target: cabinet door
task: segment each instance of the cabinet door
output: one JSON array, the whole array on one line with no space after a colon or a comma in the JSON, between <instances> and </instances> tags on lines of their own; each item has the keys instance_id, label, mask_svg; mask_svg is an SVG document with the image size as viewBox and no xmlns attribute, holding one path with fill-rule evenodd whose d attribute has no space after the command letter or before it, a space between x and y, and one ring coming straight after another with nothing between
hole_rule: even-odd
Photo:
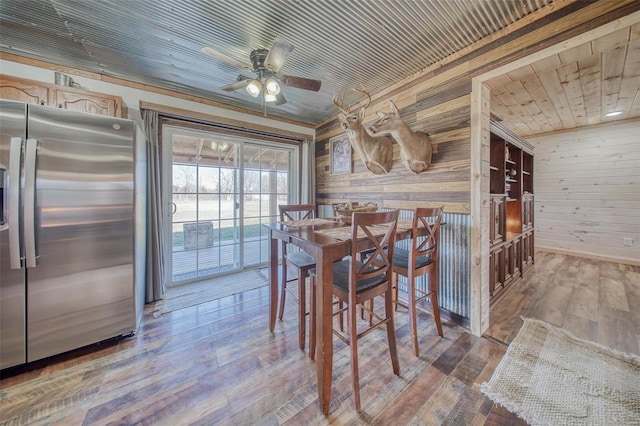
<instances>
[{"instance_id":1,"label":"cabinet door","mask_svg":"<svg viewBox=\"0 0 640 426\"><path fill-rule=\"evenodd\" d=\"M116 98L109 95L89 94L73 90L64 90L60 89L55 91L55 106L65 109L77 111L116 117L120 117L121 106Z\"/></svg>"},{"instance_id":2,"label":"cabinet door","mask_svg":"<svg viewBox=\"0 0 640 426\"><path fill-rule=\"evenodd\" d=\"M521 277L522 250L522 241L521 237L516 237L512 243L512 252L510 268L513 277Z\"/></svg>"},{"instance_id":3,"label":"cabinet door","mask_svg":"<svg viewBox=\"0 0 640 426\"><path fill-rule=\"evenodd\" d=\"M523 222L523 230L533 229L533 219L534 209L533 196L527 195L522 197L523 211L522 209Z\"/></svg>"},{"instance_id":4,"label":"cabinet door","mask_svg":"<svg viewBox=\"0 0 640 426\"><path fill-rule=\"evenodd\" d=\"M496 233L497 225L495 218L496 218L495 205L493 198L491 198L489 206L490 210L489 217L489 244L491 245L495 244L496 240Z\"/></svg>"},{"instance_id":5,"label":"cabinet door","mask_svg":"<svg viewBox=\"0 0 640 426\"><path fill-rule=\"evenodd\" d=\"M505 223L505 206L504 197L498 197L492 196L490 199L490 233L489 237L490 241L490 246L504 241Z\"/></svg>"},{"instance_id":6,"label":"cabinet door","mask_svg":"<svg viewBox=\"0 0 640 426\"><path fill-rule=\"evenodd\" d=\"M522 270L523 272L534 263L534 232L530 232L522 235Z\"/></svg>"},{"instance_id":7,"label":"cabinet door","mask_svg":"<svg viewBox=\"0 0 640 426\"><path fill-rule=\"evenodd\" d=\"M503 289L504 279L504 257L502 248L498 248L490 253L490 269L489 273L490 279L489 278L490 290L490 299L497 295Z\"/></svg>"},{"instance_id":8,"label":"cabinet door","mask_svg":"<svg viewBox=\"0 0 640 426\"><path fill-rule=\"evenodd\" d=\"M490 254L489 263L489 287L490 297L494 297L493 296L495 292L496 280L496 275L495 271L496 267L496 257L495 252L491 252Z\"/></svg>"},{"instance_id":9,"label":"cabinet door","mask_svg":"<svg viewBox=\"0 0 640 426\"><path fill-rule=\"evenodd\" d=\"M2 75L0 78L0 98L5 99L14 100L30 104L48 105L49 101L50 89L44 85L40 85L36 82Z\"/></svg>"},{"instance_id":10,"label":"cabinet door","mask_svg":"<svg viewBox=\"0 0 640 426\"><path fill-rule=\"evenodd\" d=\"M504 281L505 287L512 278L512 263L513 247L513 243L510 241L503 246L503 259L504 277Z\"/></svg>"}]
</instances>

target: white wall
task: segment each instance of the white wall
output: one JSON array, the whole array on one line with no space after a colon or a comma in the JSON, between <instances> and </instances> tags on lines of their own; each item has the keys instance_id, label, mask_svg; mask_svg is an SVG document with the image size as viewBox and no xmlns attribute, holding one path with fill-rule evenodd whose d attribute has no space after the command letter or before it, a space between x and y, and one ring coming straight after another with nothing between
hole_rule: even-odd
<instances>
[{"instance_id":1,"label":"white wall","mask_svg":"<svg viewBox=\"0 0 640 426\"><path fill-rule=\"evenodd\" d=\"M545 249L640 265L640 120L635 120L589 127L526 139L535 146L534 181L535 205L535 245L537 249ZM631 248L623 244L623 238L630 238L633 242Z\"/></svg>"}]
</instances>

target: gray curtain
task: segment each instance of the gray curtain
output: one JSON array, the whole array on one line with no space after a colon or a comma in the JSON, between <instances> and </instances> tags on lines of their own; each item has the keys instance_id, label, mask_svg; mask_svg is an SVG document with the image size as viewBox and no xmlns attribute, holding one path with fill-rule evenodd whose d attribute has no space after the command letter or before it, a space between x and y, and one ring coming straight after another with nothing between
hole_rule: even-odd
<instances>
[{"instance_id":1,"label":"gray curtain","mask_svg":"<svg viewBox=\"0 0 640 426\"><path fill-rule=\"evenodd\" d=\"M161 162L161 148L159 138L159 116L157 111L142 109L142 114L146 136L147 162L147 226L146 233L147 239L146 262L146 294L145 298L147 303L163 299L165 292L165 275L163 233Z\"/></svg>"},{"instance_id":2,"label":"gray curtain","mask_svg":"<svg viewBox=\"0 0 640 426\"><path fill-rule=\"evenodd\" d=\"M315 150L315 142L312 140L305 140L302 145L301 195L301 203L306 204L314 204L316 199L315 193L316 179Z\"/></svg>"}]
</instances>

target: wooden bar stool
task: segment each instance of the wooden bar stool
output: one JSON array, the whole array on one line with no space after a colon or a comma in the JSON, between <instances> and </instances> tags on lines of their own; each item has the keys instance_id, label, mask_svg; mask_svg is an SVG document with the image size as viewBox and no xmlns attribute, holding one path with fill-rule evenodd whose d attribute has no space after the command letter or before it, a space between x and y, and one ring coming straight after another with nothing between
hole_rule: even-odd
<instances>
[{"instance_id":1,"label":"wooden bar stool","mask_svg":"<svg viewBox=\"0 0 640 426\"><path fill-rule=\"evenodd\" d=\"M280 296L279 319L282 320L285 306L286 294L289 293L298 303L299 341L300 350L304 350L305 345L307 308L306 307L306 288L305 283L311 269L315 268L315 258L311 256L303 251L288 251L288 244L282 241L282 270ZM303 204L299 205L279 205L280 221L282 222L315 218L316 206L313 204ZM296 293L287 288L287 283L296 279L298 280L298 288ZM296 270L297 278L287 279L287 273L288 267Z\"/></svg>"},{"instance_id":2,"label":"wooden bar stool","mask_svg":"<svg viewBox=\"0 0 640 426\"><path fill-rule=\"evenodd\" d=\"M408 309L415 357L419 357L419 352L417 332L417 308L421 308L418 303L429 298L436 327L439 335L443 336L438 302L439 239L442 214L442 207L437 208L417 208L414 213L412 227L413 237L411 241L411 250L396 247L393 254L393 284L394 302L397 310L397 304L403 302L398 300L398 290L397 275L407 276L408 296L408 301L405 305ZM429 274L428 288L424 291L416 286L416 278L425 274ZM428 233L425 237L416 238L419 227L424 227Z\"/></svg>"},{"instance_id":3,"label":"wooden bar stool","mask_svg":"<svg viewBox=\"0 0 640 426\"><path fill-rule=\"evenodd\" d=\"M333 263L333 274L332 293L339 301L346 303L346 307L334 311L333 315L342 315L343 311L347 313L347 334L335 329L333 333L350 347L354 399L356 410L361 413L357 340L381 325L386 325L388 341L394 375L400 375L395 333L392 291L392 258L399 210L392 211L365 213L352 213L352 232L351 257ZM358 331L357 308L366 309L365 303L378 296L384 296L385 304L384 317L372 312L368 313L376 320L371 324L361 321L361 330ZM364 239L375 247L373 255L361 261L358 253ZM312 302L310 354L315 352L315 304ZM315 269L311 274L312 291L315 295Z\"/></svg>"}]
</instances>

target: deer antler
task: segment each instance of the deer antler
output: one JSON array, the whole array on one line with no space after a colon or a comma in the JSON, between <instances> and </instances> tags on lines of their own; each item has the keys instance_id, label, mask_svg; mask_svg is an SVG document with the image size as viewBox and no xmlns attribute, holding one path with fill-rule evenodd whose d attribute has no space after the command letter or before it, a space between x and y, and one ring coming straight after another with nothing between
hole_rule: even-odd
<instances>
[{"instance_id":1,"label":"deer antler","mask_svg":"<svg viewBox=\"0 0 640 426\"><path fill-rule=\"evenodd\" d=\"M349 106L350 107L345 108L344 103L345 92L346 91L342 90L333 96L332 101L333 105L345 114L349 114L350 111L353 105ZM364 106L365 109L370 105L371 101L371 97L369 92L363 84L360 89L356 89L352 88L350 90L364 95L368 98L367 102Z\"/></svg>"},{"instance_id":2,"label":"deer antler","mask_svg":"<svg viewBox=\"0 0 640 426\"><path fill-rule=\"evenodd\" d=\"M332 97L332 101L333 105L345 114L349 114L349 110L350 108L345 109L344 104L344 92L345 91L341 90L339 92Z\"/></svg>"},{"instance_id":3,"label":"deer antler","mask_svg":"<svg viewBox=\"0 0 640 426\"><path fill-rule=\"evenodd\" d=\"M365 109L370 105L371 101L371 97L369 93L369 92L364 85L361 85L361 89L350 89L365 95L368 99L367 104L362 108L366 108Z\"/></svg>"}]
</instances>

